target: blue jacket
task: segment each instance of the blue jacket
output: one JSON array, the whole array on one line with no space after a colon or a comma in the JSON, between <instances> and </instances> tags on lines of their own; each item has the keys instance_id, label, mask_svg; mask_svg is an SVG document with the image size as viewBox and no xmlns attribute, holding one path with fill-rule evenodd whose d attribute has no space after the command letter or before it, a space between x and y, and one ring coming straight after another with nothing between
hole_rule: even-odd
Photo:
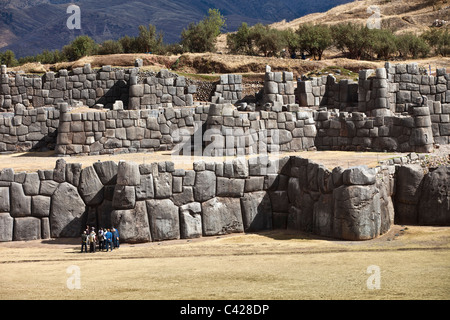
<instances>
[{"instance_id":1,"label":"blue jacket","mask_svg":"<svg viewBox=\"0 0 450 320\"><path fill-rule=\"evenodd\" d=\"M112 234L109 230L107 233L106 231L105 237L107 241L112 241Z\"/></svg>"}]
</instances>

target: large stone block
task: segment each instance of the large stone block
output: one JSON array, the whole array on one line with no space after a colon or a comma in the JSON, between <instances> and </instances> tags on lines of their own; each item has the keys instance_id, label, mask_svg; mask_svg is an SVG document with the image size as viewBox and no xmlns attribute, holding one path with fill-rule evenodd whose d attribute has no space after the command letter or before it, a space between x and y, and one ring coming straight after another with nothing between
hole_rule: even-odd
<instances>
[{"instance_id":1,"label":"large stone block","mask_svg":"<svg viewBox=\"0 0 450 320\"><path fill-rule=\"evenodd\" d=\"M450 225L450 166L441 166L437 169L425 175L423 180L422 191L420 197L418 209L418 221L419 225L443 225L447 226Z\"/></svg>"},{"instance_id":2,"label":"large stone block","mask_svg":"<svg viewBox=\"0 0 450 320\"><path fill-rule=\"evenodd\" d=\"M344 184L349 185L367 185L374 184L376 180L376 176L374 170L370 169L366 166L356 166L358 167L353 167L345 170L343 173L343 180Z\"/></svg>"},{"instance_id":3,"label":"large stone block","mask_svg":"<svg viewBox=\"0 0 450 320\"><path fill-rule=\"evenodd\" d=\"M87 205L96 205L100 204L103 200L104 191L104 187L93 166L89 166L81 171L79 186L78 187L80 194Z\"/></svg>"},{"instance_id":4,"label":"large stone block","mask_svg":"<svg viewBox=\"0 0 450 320\"><path fill-rule=\"evenodd\" d=\"M82 229L82 219L86 210L86 206L83 200L74 186L66 182L59 185L53 194L51 202L50 222L51 228L51 234L53 238L66 237L79 237Z\"/></svg>"},{"instance_id":5,"label":"large stone block","mask_svg":"<svg viewBox=\"0 0 450 320\"><path fill-rule=\"evenodd\" d=\"M166 172L162 172L153 177L154 183L155 198L161 199L164 198L169 198L172 194L172 189L173 181L171 173Z\"/></svg>"},{"instance_id":6,"label":"large stone block","mask_svg":"<svg viewBox=\"0 0 450 320\"><path fill-rule=\"evenodd\" d=\"M112 185L116 184L117 178L118 166L116 162L112 161L104 161L102 162L97 162L93 164L93 165L98 176L100 180L103 185Z\"/></svg>"},{"instance_id":7,"label":"large stone block","mask_svg":"<svg viewBox=\"0 0 450 320\"><path fill-rule=\"evenodd\" d=\"M145 201L137 201L134 209L126 210L113 210L111 213L111 225L116 228L119 232L120 236L120 241L131 243L139 243L152 241L149 222L148 218L147 209Z\"/></svg>"},{"instance_id":8,"label":"large stone block","mask_svg":"<svg viewBox=\"0 0 450 320\"><path fill-rule=\"evenodd\" d=\"M158 241L174 239L180 239L180 231L179 212L178 207L174 205L170 199L152 199L146 201L148 216L152 238L154 241Z\"/></svg>"},{"instance_id":9,"label":"large stone block","mask_svg":"<svg viewBox=\"0 0 450 320\"><path fill-rule=\"evenodd\" d=\"M198 238L202 236L202 227L201 208L201 204L197 202L193 202L180 206L179 210L180 214L180 235L182 239Z\"/></svg>"},{"instance_id":10,"label":"large stone block","mask_svg":"<svg viewBox=\"0 0 450 320\"><path fill-rule=\"evenodd\" d=\"M13 240L13 236L14 218L11 217L9 213L5 212L0 212L0 242L4 242L11 241Z\"/></svg>"},{"instance_id":11,"label":"large stone block","mask_svg":"<svg viewBox=\"0 0 450 320\"><path fill-rule=\"evenodd\" d=\"M13 241L23 241L36 240L41 239L41 226L39 218L31 217L23 217L19 218L14 218L14 230Z\"/></svg>"},{"instance_id":12,"label":"large stone block","mask_svg":"<svg viewBox=\"0 0 450 320\"><path fill-rule=\"evenodd\" d=\"M23 190L22 185L18 183L12 182L10 188L10 213L12 217L22 217L31 216L31 196L26 196Z\"/></svg>"},{"instance_id":13,"label":"large stone block","mask_svg":"<svg viewBox=\"0 0 450 320\"><path fill-rule=\"evenodd\" d=\"M37 195L36 196L32 196L32 215L36 217L48 217L50 214L50 206L51 198L47 196L43 196Z\"/></svg>"},{"instance_id":14,"label":"large stone block","mask_svg":"<svg viewBox=\"0 0 450 320\"><path fill-rule=\"evenodd\" d=\"M140 180L140 184L136 186L136 199L139 200L144 200L152 198L154 198L154 188L153 175L151 174L144 174L146 175L141 175Z\"/></svg>"},{"instance_id":15,"label":"large stone block","mask_svg":"<svg viewBox=\"0 0 450 320\"><path fill-rule=\"evenodd\" d=\"M34 173L27 173L25 179L25 183L24 181L23 187L25 194L31 196L39 194L40 182L39 176L37 172L32 172Z\"/></svg>"},{"instance_id":16,"label":"large stone block","mask_svg":"<svg viewBox=\"0 0 450 320\"><path fill-rule=\"evenodd\" d=\"M136 196L135 187L133 186L128 186L116 185L114 191L113 203L113 207L116 209L133 209L135 205L136 201Z\"/></svg>"},{"instance_id":17,"label":"large stone block","mask_svg":"<svg viewBox=\"0 0 450 320\"><path fill-rule=\"evenodd\" d=\"M319 235L329 237L333 237L333 217L334 219L333 210L334 203L332 194L322 194L317 202L314 203L313 212L313 233Z\"/></svg>"},{"instance_id":18,"label":"large stone block","mask_svg":"<svg viewBox=\"0 0 450 320\"><path fill-rule=\"evenodd\" d=\"M135 186L139 184L140 182L140 176L139 165L136 163L129 161L119 161L118 165L117 180L117 184L127 186Z\"/></svg>"},{"instance_id":19,"label":"large stone block","mask_svg":"<svg viewBox=\"0 0 450 320\"><path fill-rule=\"evenodd\" d=\"M375 238L380 235L381 222L380 203L380 195L375 185L362 186L358 185L346 186L344 185L333 190L334 207L333 234L336 238L347 240L366 240Z\"/></svg>"},{"instance_id":20,"label":"large stone block","mask_svg":"<svg viewBox=\"0 0 450 320\"><path fill-rule=\"evenodd\" d=\"M264 191L246 193L241 199L242 216L243 220L244 230L247 232L252 232L264 230L272 230L272 207L269 195Z\"/></svg>"},{"instance_id":21,"label":"large stone block","mask_svg":"<svg viewBox=\"0 0 450 320\"><path fill-rule=\"evenodd\" d=\"M243 179L232 179L220 177L218 177L217 180L217 196L226 197L242 197L244 193L245 180Z\"/></svg>"},{"instance_id":22,"label":"large stone block","mask_svg":"<svg viewBox=\"0 0 450 320\"><path fill-rule=\"evenodd\" d=\"M10 198L9 193L10 195L9 187L0 187L0 212L10 212Z\"/></svg>"},{"instance_id":23,"label":"large stone block","mask_svg":"<svg viewBox=\"0 0 450 320\"><path fill-rule=\"evenodd\" d=\"M203 231L205 236L217 235L244 231L240 203L240 198L229 198L215 197L202 203L203 225Z\"/></svg>"},{"instance_id":24,"label":"large stone block","mask_svg":"<svg viewBox=\"0 0 450 320\"><path fill-rule=\"evenodd\" d=\"M210 171L200 171L196 173L196 177L194 185L194 197L195 201L200 202L206 201L212 198L216 195L216 176L214 172Z\"/></svg>"}]
</instances>

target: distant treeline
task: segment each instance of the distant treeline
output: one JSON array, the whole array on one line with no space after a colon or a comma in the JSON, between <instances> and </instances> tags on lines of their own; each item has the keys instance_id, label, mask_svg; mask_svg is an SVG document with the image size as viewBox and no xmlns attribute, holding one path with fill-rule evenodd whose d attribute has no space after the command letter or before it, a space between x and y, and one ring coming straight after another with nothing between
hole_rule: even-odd
<instances>
[{"instance_id":1,"label":"distant treeline","mask_svg":"<svg viewBox=\"0 0 450 320\"><path fill-rule=\"evenodd\" d=\"M433 28L423 33L419 36L412 33L397 35L392 31L387 29L370 29L365 26L350 24L339 24L334 26L305 24L298 27L298 29L279 30L260 23L250 27L246 23L242 23L237 32L228 34L227 39L228 47L232 54L256 55L297 58L309 56L318 60L322 59L324 52L334 47L342 51L345 56L352 59L365 59L370 60L381 59L386 60L396 58L415 58L435 55L450 56L450 34L448 28ZM0 63L10 67L32 62L40 62L44 64L52 64L60 62L77 60L84 56L129 53L150 53L162 55L171 54L180 54L186 52L216 52L216 40L225 26L225 19L217 9L209 9L208 14L201 22L189 24L181 33L181 42L173 44L164 44L162 32L158 32L153 25L139 26L139 35L135 37L125 36L117 40L108 40L98 44L88 35L79 36L60 50L49 51L45 50L39 54L16 59L14 54L10 49L0 54Z\"/></svg>"}]
</instances>

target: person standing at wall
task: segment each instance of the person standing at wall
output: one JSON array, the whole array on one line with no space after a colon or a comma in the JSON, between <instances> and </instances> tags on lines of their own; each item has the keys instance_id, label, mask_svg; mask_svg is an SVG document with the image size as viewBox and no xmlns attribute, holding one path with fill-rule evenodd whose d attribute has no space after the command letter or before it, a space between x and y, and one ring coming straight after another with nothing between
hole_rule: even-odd
<instances>
[{"instance_id":1,"label":"person standing at wall","mask_svg":"<svg viewBox=\"0 0 450 320\"><path fill-rule=\"evenodd\" d=\"M83 249L87 254L87 246L88 236L86 232L87 231L83 231L83 234L81 236L81 252L83 252Z\"/></svg>"},{"instance_id":2,"label":"person standing at wall","mask_svg":"<svg viewBox=\"0 0 450 320\"><path fill-rule=\"evenodd\" d=\"M98 232L99 251L103 251L104 249L104 231L101 227Z\"/></svg>"},{"instance_id":3,"label":"person standing at wall","mask_svg":"<svg viewBox=\"0 0 450 320\"><path fill-rule=\"evenodd\" d=\"M112 229L113 241L113 247L115 248L119 248L119 233L117 229L115 228Z\"/></svg>"},{"instance_id":4,"label":"person standing at wall","mask_svg":"<svg viewBox=\"0 0 450 320\"><path fill-rule=\"evenodd\" d=\"M92 231L89 236L88 239L88 240L90 247L90 252L94 252L95 254L96 244L96 236L94 231Z\"/></svg>"},{"instance_id":5,"label":"person standing at wall","mask_svg":"<svg viewBox=\"0 0 450 320\"><path fill-rule=\"evenodd\" d=\"M112 249L111 250L111 251L113 250L112 245L112 237L113 237L111 232L110 229L107 229L107 232L105 234L106 247L106 251L108 252L108 248Z\"/></svg>"}]
</instances>

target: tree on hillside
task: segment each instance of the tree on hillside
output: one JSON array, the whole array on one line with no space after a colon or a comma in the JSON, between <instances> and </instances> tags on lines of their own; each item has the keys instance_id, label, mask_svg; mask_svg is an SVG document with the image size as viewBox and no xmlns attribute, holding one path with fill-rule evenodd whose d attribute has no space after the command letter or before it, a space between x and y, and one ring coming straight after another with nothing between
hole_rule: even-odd
<instances>
[{"instance_id":1,"label":"tree on hillside","mask_svg":"<svg viewBox=\"0 0 450 320\"><path fill-rule=\"evenodd\" d=\"M450 54L450 33L448 28L442 29L433 28L420 35L434 50L436 55L449 56Z\"/></svg>"},{"instance_id":2,"label":"tree on hillside","mask_svg":"<svg viewBox=\"0 0 450 320\"><path fill-rule=\"evenodd\" d=\"M70 44L63 47L63 52L71 62L79 59L85 56L95 55L97 51L97 45L95 41L87 35L82 35L84 36L79 36L73 40Z\"/></svg>"},{"instance_id":3,"label":"tree on hillside","mask_svg":"<svg viewBox=\"0 0 450 320\"><path fill-rule=\"evenodd\" d=\"M232 53L237 53L249 55L253 55L255 54L253 46L253 40L251 36L251 31L252 31L250 27L248 27L247 23L243 22L237 31L238 32L227 34L227 45Z\"/></svg>"},{"instance_id":4,"label":"tree on hillside","mask_svg":"<svg viewBox=\"0 0 450 320\"><path fill-rule=\"evenodd\" d=\"M120 42L119 41L111 40L107 40L102 43L101 44L98 49L98 54L102 55L113 54L117 54L124 53L124 50Z\"/></svg>"},{"instance_id":5,"label":"tree on hillside","mask_svg":"<svg viewBox=\"0 0 450 320\"><path fill-rule=\"evenodd\" d=\"M136 45L140 53L141 52L146 52L144 53L150 52L154 53L159 51L163 43L163 35L161 31L157 34L155 25L149 24L148 28L143 25L139 25L139 35L136 39Z\"/></svg>"},{"instance_id":6,"label":"tree on hillside","mask_svg":"<svg viewBox=\"0 0 450 320\"><path fill-rule=\"evenodd\" d=\"M331 31L329 27L325 25L320 25L303 24L295 31L298 36L298 41L300 49L307 52L311 55L316 59L321 60L324 50L328 49L332 44L332 38Z\"/></svg>"},{"instance_id":7,"label":"tree on hillside","mask_svg":"<svg viewBox=\"0 0 450 320\"><path fill-rule=\"evenodd\" d=\"M216 38L220 35L221 31L225 25L225 18L221 14L218 9L208 9L208 15L204 19L196 24L192 23L185 29L181 32L181 43L185 51L192 52L211 52L215 51L215 46Z\"/></svg>"},{"instance_id":8,"label":"tree on hillside","mask_svg":"<svg viewBox=\"0 0 450 320\"><path fill-rule=\"evenodd\" d=\"M13 67L17 65L18 63L18 61L16 60L14 52L10 50L8 50L3 53L0 53L0 63L1 65L5 65L8 67Z\"/></svg>"},{"instance_id":9,"label":"tree on hillside","mask_svg":"<svg viewBox=\"0 0 450 320\"><path fill-rule=\"evenodd\" d=\"M401 57L407 57L409 54L413 58L417 58L420 56L424 57L428 55L430 51L430 47L423 38L419 37L412 33L405 33L396 37L397 43L397 47Z\"/></svg>"},{"instance_id":10,"label":"tree on hillside","mask_svg":"<svg viewBox=\"0 0 450 320\"><path fill-rule=\"evenodd\" d=\"M348 23L346 24L339 24L331 27L332 36L334 40L335 45L338 49L347 54L349 58L354 59L360 60L367 52L370 46L370 40L371 42L370 33L370 29L365 26L354 24Z\"/></svg>"},{"instance_id":11,"label":"tree on hillside","mask_svg":"<svg viewBox=\"0 0 450 320\"><path fill-rule=\"evenodd\" d=\"M268 25L263 25L259 23L252 27L252 37L255 45L261 53L266 57L273 56L277 56L278 54L286 45L285 40L282 34L278 29L272 28Z\"/></svg>"}]
</instances>

